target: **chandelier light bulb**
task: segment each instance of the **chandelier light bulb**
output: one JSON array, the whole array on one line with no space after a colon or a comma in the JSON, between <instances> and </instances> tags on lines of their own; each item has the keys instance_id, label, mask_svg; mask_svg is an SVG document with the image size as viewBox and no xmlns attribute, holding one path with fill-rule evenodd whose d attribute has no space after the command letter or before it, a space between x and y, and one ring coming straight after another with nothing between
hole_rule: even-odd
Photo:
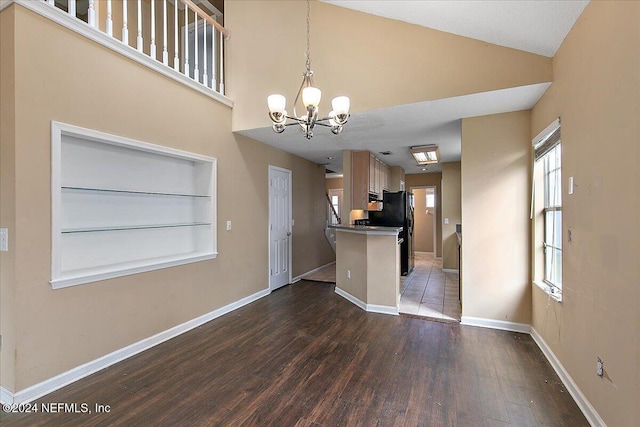
<instances>
[{"instance_id":1,"label":"chandelier light bulb","mask_svg":"<svg viewBox=\"0 0 640 427\"><path fill-rule=\"evenodd\" d=\"M305 107L308 108L312 106L317 109L321 99L321 93L320 89L311 86L307 86L302 91L302 100Z\"/></svg>"},{"instance_id":2,"label":"chandelier light bulb","mask_svg":"<svg viewBox=\"0 0 640 427\"><path fill-rule=\"evenodd\" d=\"M337 115L344 114L348 114L350 106L350 101L349 97L345 96L338 96L332 99L332 106L333 110Z\"/></svg>"},{"instance_id":3,"label":"chandelier light bulb","mask_svg":"<svg viewBox=\"0 0 640 427\"><path fill-rule=\"evenodd\" d=\"M280 113L284 111L286 106L286 100L285 96L278 94L271 94L267 99L269 111L273 113Z\"/></svg>"}]
</instances>

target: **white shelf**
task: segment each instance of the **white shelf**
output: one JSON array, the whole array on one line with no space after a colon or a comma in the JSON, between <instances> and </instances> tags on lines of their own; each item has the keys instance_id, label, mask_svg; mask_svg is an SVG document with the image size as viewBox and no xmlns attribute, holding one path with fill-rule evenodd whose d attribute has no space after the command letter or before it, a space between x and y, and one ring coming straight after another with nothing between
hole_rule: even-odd
<instances>
[{"instance_id":1,"label":"white shelf","mask_svg":"<svg viewBox=\"0 0 640 427\"><path fill-rule=\"evenodd\" d=\"M52 121L52 287L57 288L75 285L208 259L216 258L216 210L215 183L216 161L212 158L59 123Z\"/></svg>"}]
</instances>

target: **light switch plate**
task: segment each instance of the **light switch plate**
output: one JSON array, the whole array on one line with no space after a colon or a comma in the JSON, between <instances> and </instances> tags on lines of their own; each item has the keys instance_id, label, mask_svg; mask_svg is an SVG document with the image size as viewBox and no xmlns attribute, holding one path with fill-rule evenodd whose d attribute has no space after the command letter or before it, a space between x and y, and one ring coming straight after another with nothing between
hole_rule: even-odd
<instances>
[{"instance_id":1,"label":"light switch plate","mask_svg":"<svg viewBox=\"0 0 640 427\"><path fill-rule=\"evenodd\" d=\"M445 225L449 224L449 218L444 218L444 223Z\"/></svg>"},{"instance_id":2,"label":"light switch plate","mask_svg":"<svg viewBox=\"0 0 640 427\"><path fill-rule=\"evenodd\" d=\"M570 194L570 195L574 193L574 177L572 176L567 180L569 181L568 188L568 194Z\"/></svg>"},{"instance_id":3,"label":"light switch plate","mask_svg":"<svg viewBox=\"0 0 640 427\"><path fill-rule=\"evenodd\" d=\"M229 231L232 229L232 222L230 221L226 221L226 230Z\"/></svg>"},{"instance_id":4,"label":"light switch plate","mask_svg":"<svg viewBox=\"0 0 640 427\"><path fill-rule=\"evenodd\" d=\"M8 251L8 229L6 228L0 228L0 251Z\"/></svg>"}]
</instances>

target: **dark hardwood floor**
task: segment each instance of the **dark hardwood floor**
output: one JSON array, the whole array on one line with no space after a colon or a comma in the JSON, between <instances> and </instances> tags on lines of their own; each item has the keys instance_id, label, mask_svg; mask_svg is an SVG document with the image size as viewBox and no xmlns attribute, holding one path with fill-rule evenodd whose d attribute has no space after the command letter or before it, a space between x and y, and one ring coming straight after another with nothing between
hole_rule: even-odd
<instances>
[{"instance_id":1,"label":"dark hardwood floor","mask_svg":"<svg viewBox=\"0 0 640 427\"><path fill-rule=\"evenodd\" d=\"M7 426L125 425L130 426L240 426L244 425L303 426L584 426L588 423L535 343L528 335L430 321L407 317L366 313L334 293L334 285L302 281L274 292L269 296L48 395L35 403L75 403L81 412L83 402L93 413L74 413L0 414L0 425ZM109 413L96 413L94 404L109 405Z\"/></svg>"}]
</instances>

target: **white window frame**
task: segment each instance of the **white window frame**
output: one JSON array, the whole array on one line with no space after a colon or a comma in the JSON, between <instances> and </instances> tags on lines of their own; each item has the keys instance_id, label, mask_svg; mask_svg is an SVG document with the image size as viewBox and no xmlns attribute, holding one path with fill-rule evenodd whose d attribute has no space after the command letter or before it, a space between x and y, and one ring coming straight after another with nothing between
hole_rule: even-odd
<instances>
[{"instance_id":1,"label":"white window frame","mask_svg":"<svg viewBox=\"0 0 640 427\"><path fill-rule=\"evenodd\" d=\"M553 224L553 231L551 239L558 241L561 246L557 247L547 242L547 232L549 228L547 217L547 212L562 212L562 175L561 171L562 145L558 134L558 138L552 145L548 145L549 138L560 130L560 119L557 119L538 135L533 140L534 157L532 199L532 220L534 216L534 210L542 214L543 231L541 237L536 237L537 241L542 247L541 262L543 267L542 277L534 277L534 283L551 297L560 302L562 301L562 276L563 272L562 257L562 213L560 217L560 225ZM558 258L547 258L548 250L560 250L560 281L549 280L550 273L555 266L548 265L550 261ZM542 206L534 206L536 183L541 184L544 194ZM550 156L557 156L559 166L552 171L549 170ZM555 179L555 187L556 193L552 199L549 190L551 177ZM536 149L540 149L545 146L547 142L546 152L535 161ZM536 175L535 170L542 168L542 181L536 182ZM559 238L554 234L557 229L561 230ZM536 256L534 253L534 261Z\"/></svg>"}]
</instances>

